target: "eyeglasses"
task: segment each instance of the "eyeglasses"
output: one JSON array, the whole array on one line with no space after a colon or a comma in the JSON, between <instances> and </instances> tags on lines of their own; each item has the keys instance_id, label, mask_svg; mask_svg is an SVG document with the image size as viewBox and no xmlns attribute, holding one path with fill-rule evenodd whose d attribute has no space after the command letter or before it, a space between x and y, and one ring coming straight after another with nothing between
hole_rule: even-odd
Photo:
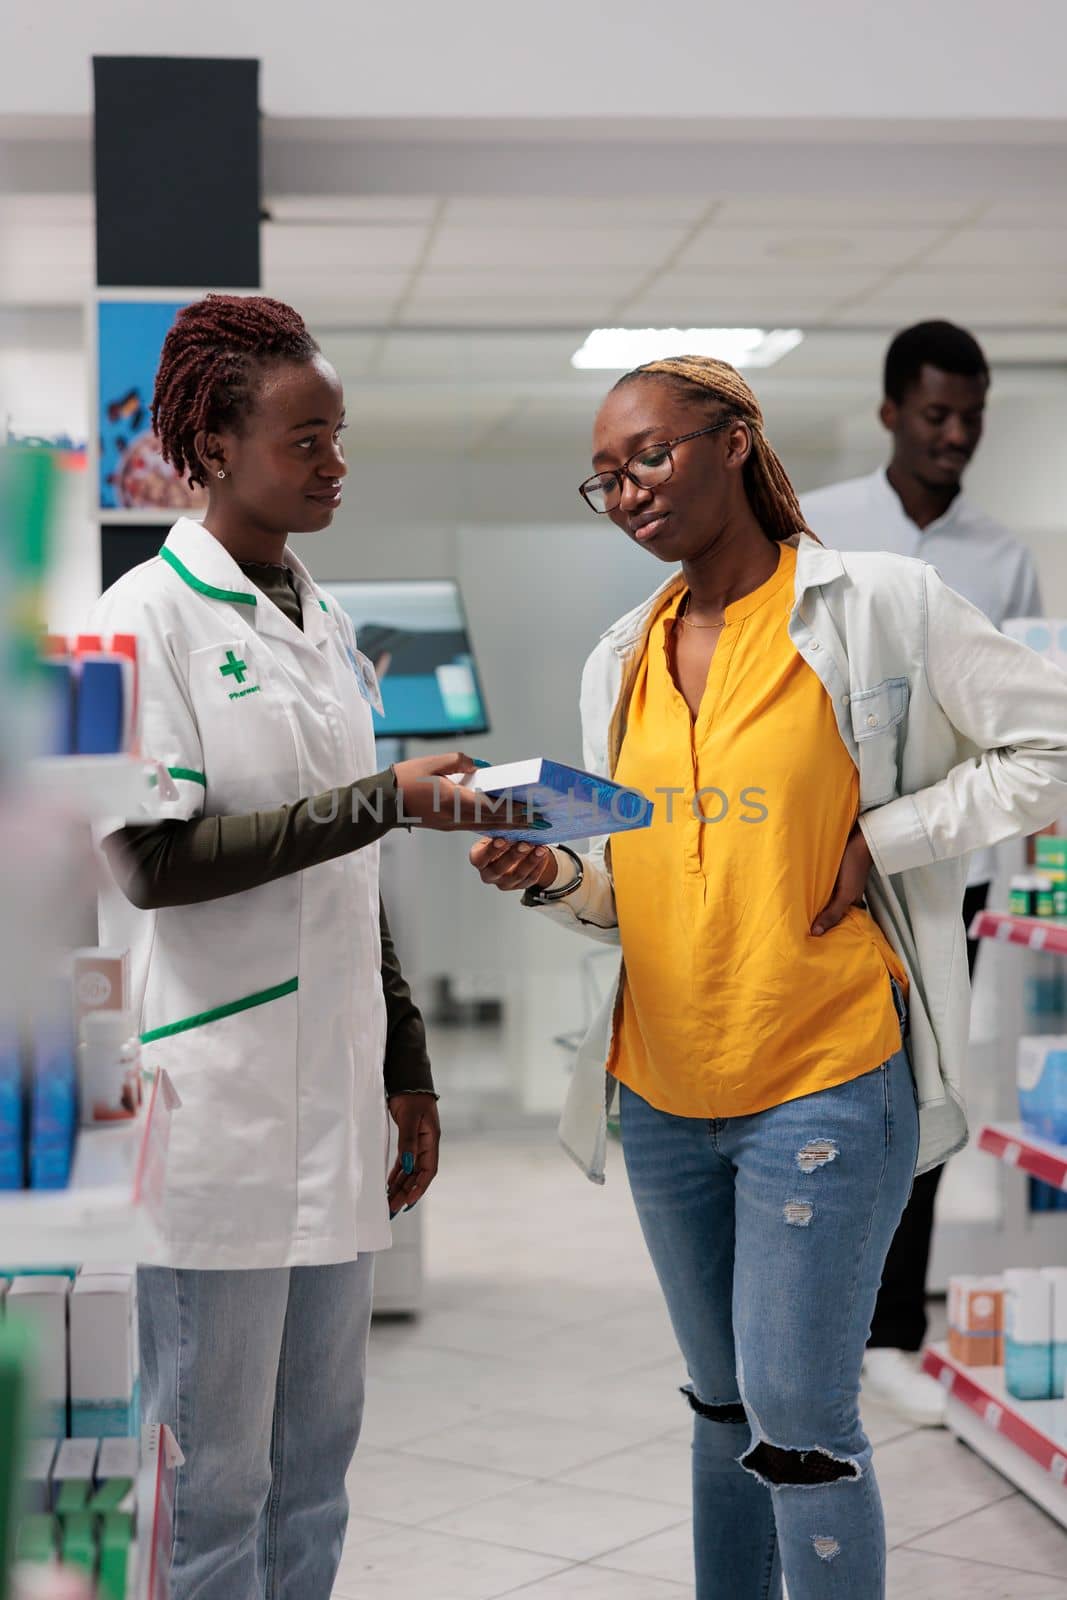
<instances>
[{"instance_id":1,"label":"eyeglasses","mask_svg":"<svg viewBox=\"0 0 1067 1600\"><path fill-rule=\"evenodd\" d=\"M718 423L670 440L647 445L630 457L620 469L598 473L583 482L579 487L580 494L594 513L605 514L617 508L622 498L624 476L639 487L654 487L669 481L674 471L673 448L679 444L718 431L737 420L736 416L728 416Z\"/></svg>"}]
</instances>

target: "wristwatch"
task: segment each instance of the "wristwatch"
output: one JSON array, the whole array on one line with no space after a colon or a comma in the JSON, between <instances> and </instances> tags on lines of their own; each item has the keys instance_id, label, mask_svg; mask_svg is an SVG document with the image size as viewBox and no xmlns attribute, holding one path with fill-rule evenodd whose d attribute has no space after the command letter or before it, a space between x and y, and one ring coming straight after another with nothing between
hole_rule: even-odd
<instances>
[{"instance_id":1,"label":"wristwatch","mask_svg":"<svg viewBox=\"0 0 1067 1600\"><path fill-rule=\"evenodd\" d=\"M535 887L527 890L523 897L523 905L530 907L535 907L555 903L568 897L578 889L584 880L584 867L581 857L565 845L558 845L554 847L568 857L575 869L575 876L570 882L557 888L546 889Z\"/></svg>"}]
</instances>

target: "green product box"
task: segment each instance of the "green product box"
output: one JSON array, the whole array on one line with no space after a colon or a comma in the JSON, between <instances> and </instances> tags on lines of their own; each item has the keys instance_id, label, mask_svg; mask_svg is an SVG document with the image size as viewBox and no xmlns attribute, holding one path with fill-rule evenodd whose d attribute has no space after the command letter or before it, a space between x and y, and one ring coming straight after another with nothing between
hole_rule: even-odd
<instances>
[{"instance_id":1,"label":"green product box","mask_svg":"<svg viewBox=\"0 0 1067 1600\"><path fill-rule=\"evenodd\" d=\"M59 1526L56 1518L48 1514L34 1514L23 1518L19 1525L16 1546L16 1555L19 1560L33 1564L46 1564L54 1560L57 1553Z\"/></svg>"},{"instance_id":2,"label":"green product box","mask_svg":"<svg viewBox=\"0 0 1067 1600\"><path fill-rule=\"evenodd\" d=\"M63 1529L62 1560L68 1565L91 1574L95 1574L97 1552L93 1518L86 1512L68 1517L65 1521Z\"/></svg>"},{"instance_id":3,"label":"green product box","mask_svg":"<svg viewBox=\"0 0 1067 1600\"><path fill-rule=\"evenodd\" d=\"M102 1525L99 1582L100 1600L126 1600L129 1562L133 1533L133 1519L128 1513L112 1512L105 1517Z\"/></svg>"},{"instance_id":4,"label":"green product box","mask_svg":"<svg viewBox=\"0 0 1067 1600\"><path fill-rule=\"evenodd\" d=\"M118 1510L133 1489L134 1483L133 1479L111 1478L100 1485L90 1502L88 1508L91 1513L102 1516Z\"/></svg>"}]
</instances>

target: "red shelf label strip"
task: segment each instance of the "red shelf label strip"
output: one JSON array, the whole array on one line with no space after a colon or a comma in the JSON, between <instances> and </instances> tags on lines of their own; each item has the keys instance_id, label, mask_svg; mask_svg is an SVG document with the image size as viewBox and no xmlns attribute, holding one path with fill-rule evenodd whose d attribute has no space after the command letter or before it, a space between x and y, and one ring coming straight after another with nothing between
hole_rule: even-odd
<instances>
[{"instance_id":1,"label":"red shelf label strip","mask_svg":"<svg viewBox=\"0 0 1067 1600\"><path fill-rule=\"evenodd\" d=\"M927 1350L924 1355L923 1369L939 1381L953 1397L965 1404L988 1426L1022 1451L1053 1477L1062 1487L1067 1485L1067 1442L1061 1447L1041 1433L1004 1402L981 1388L967 1375L935 1351Z\"/></svg>"}]
</instances>

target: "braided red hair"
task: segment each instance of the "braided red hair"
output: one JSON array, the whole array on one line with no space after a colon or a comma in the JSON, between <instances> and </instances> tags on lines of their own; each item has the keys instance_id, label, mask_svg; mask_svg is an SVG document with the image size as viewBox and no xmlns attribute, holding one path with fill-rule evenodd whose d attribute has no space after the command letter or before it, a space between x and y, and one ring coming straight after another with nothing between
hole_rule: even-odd
<instances>
[{"instance_id":1,"label":"braided red hair","mask_svg":"<svg viewBox=\"0 0 1067 1600\"><path fill-rule=\"evenodd\" d=\"M195 439L199 431L239 426L254 408L257 375L264 364L279 362L306 363L319 351L300 314L284 303L266 297L211 294L181 310L164 341L152 402L152 420L164 457L193 487L206 485L205 470L196 452Z\"/></svg>"}]
</instances>

